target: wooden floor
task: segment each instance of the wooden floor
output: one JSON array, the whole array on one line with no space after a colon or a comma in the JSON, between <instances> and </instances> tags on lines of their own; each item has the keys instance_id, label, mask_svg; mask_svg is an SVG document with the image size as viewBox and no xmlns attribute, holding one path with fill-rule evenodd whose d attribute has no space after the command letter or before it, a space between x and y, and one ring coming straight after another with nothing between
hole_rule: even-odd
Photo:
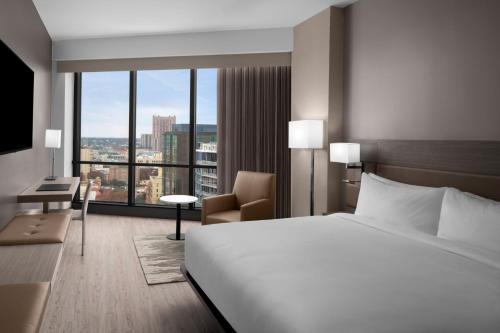
<instances>
[{"instance_id":1,"label":"wooden floor","mask_svg":"<svg viewBox=\"0 0 500 333\"><path fill-rule=\"evenodd\" d=\"M134 235L152 235L173 233L175 229L175 221L169 220L151 219L97 215L89 215L87 222L87 239L85 257L80 256L81 225L79 221L73 221L71 225L57 276L44 317L41 332L93 332L220 332L219 326L199 300L186 282L147 286L132 240ZM198 222L182 221L183 230L200 224Z\"/></svg>"}]
</instances>

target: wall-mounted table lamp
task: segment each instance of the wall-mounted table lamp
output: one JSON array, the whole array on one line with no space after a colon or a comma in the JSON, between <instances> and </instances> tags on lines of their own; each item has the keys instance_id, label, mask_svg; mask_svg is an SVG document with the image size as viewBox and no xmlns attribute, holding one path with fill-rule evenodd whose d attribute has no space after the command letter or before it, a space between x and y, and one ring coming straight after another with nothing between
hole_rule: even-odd
<instances>
[{"instance_id":1,"label":"wall-mounted table lamp","mask_svg":"<svg viewBox=\"0 0 500 333\"><path fill-rule=\"evenodd\" d=\"M58 177L55 177L54 172L55 153L55 149L59 149L61 145L61 130L53 129L46 129L45 138L45 147L48 148L52 148L52 161L51 174L50 176L45 178L45 180L54 180Z\"/></svg>"},{"instance_id":2,"label":"wall-mounted table lamp","mask_svg":"<svg viewBox=\"0 0 500 333\"><path fill-rule=\"evenodd\" d=\"M346 169L361 169L363 172L363 164L360 159L360 143L330 143L330 162L343 163L346 165ZM344 179L343 182L350 183L355 183L360 181Z\"/></svg>"},{"instance_id":3,"label":"wall-mounted table lamp","mask_svg":"<svg viewBox=\"0 0 500 333\"><path fill-rule=\"evenodd\" d=\"M289 121L289 148L296 149L311 149L310 186L310 215L314 216L314 157L315 149L323 149L323 142L324 122L321 120L301 120L297 121Z\"/></svg>"}]
</instances>

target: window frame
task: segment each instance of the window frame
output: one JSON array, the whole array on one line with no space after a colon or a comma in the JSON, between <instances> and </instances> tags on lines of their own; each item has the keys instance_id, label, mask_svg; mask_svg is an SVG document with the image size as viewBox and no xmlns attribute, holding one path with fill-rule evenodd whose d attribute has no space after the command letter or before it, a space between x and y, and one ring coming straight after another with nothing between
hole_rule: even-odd
<instances>
[{"instance_id":1,"label":"window frame","mask_svg":"<svg viewBox=\"0 0 500 333\"><path fill-rule=\"evenodd\" d=\"M176 207L151 204L135 204L135 173L136 167L188 168L189 177L189 195L195 196L195 183L194 178L196 169L210 169L217 170L217 165L208 165L196 164L196 116L197 110L196 106L197 94L197 70L191 67L190 71L189 124L189 159L188 164L156 163L142 163L136 162L136 147L137 143L136 132L137 106L137 71L128 71L130 76L129 83L129 119L128 162L87 161L81 160L81 116L82 94L82 72L74 73L74 110L73 133L73 176L80 176L80 165L89 164L128 166L128 194L126 203L103 201L92 201L89 205L89 212L120 214L134 216L157 217L175 217ZM199 220L201 208L192 203L187 208L181 207L186 214L182 218ZM75 208L82 207L79 188L72 202ZM114 207L119 209L108 209Z\"/></svg>"}]
</instances>

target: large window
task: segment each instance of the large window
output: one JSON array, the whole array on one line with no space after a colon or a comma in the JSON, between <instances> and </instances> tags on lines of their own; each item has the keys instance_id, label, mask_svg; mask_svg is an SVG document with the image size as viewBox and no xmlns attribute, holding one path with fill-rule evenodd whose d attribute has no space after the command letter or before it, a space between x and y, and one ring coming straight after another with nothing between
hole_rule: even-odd
<instances>
[{"instance_id":1,"label":"large window","mask_svg":"<svg viewBox=\"0 0 500 333\"><path fill-rule=\"evenodd\" d=\"M171 194L191 194L203 198L217 193L217 139L216 132L217 76L216 69L182 69L178 70L153 70L149 71L81 73L76 75L75 124L75 173L81 177L81 198L90 180L94 181L91 199L100 202L128 204L132 206L161 205L160 196Z\"/></svg>"}]
</instances>

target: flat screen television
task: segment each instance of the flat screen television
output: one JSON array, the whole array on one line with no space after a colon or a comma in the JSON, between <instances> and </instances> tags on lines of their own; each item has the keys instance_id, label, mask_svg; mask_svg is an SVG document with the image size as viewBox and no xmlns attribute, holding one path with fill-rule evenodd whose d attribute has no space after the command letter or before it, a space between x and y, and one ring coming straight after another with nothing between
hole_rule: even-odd
<instances>
[{"instance_id":1,"label":"flat screen television","mask_svg":"<svg viewBox=\"0 0 500 333\"><path fill-rule=\"evenodd\" d=\"M33 144L33 103L34 81L34 72L0 39L0 58L2 66L2 70L0 73L0 155L32 148Z\"/></svg>"}]
</instances>

